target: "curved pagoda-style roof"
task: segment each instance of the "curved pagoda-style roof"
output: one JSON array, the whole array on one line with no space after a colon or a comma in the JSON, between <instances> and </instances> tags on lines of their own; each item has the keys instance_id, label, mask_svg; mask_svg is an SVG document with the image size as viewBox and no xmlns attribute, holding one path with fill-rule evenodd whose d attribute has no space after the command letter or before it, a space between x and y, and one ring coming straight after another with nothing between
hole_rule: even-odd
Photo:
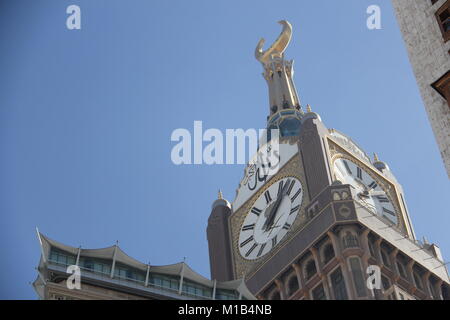
<instances>
[{"instance_id":1,"label":"curved pagoda-style roof","mask_svg":"<svg viewBox=\"0 0 450 320\"><path fill-rule=\"evenodd\" d=\"M41 256L41 262L45 263L49 256L52 248L58 249L74 256L111 261L115 260L115 262L143 272L144 274L149 269L150 274L157 274L171 276L179 276L183 275L183 279L188 280L201 285L212 288L214 286L219 289L234 290L238 291L244 297L248 299L255 299L251 292L247 288L242 280L236 280L224 282L216 282L205 277L194 271L189 265L184 262L161 266L145 264L127 255L117 244L108 247L95 249L84 249L80 247L75 247L67 245L51 239L38 231L38 235L41 246L44 262Z\"/></svg>"}]
</instances>

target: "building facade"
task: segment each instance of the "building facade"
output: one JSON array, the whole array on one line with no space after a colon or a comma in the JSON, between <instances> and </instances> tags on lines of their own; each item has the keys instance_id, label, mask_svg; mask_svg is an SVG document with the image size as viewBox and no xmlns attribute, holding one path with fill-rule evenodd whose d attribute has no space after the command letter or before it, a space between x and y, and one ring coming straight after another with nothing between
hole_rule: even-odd
<instances>
[{"instance_id":1,"label":"building facade","mask_svg":"<svg viewBox=\"0 0 450 320\"><path fill-rule=\"evenodd\" d=\"M222 282L209 280L194 271L185 262L163 266L152 266L148 264L144 264L130 257L123 252L118 245L100 249L85 249L68 246L50 239L42 234L38 233L41 250L41 258L37 269L38 275L33 286L40 299L51 300L238 300L251 300L256 299L248 290L242 280ZM76 265L80 271L80 289L68 286L67 281L72 282L69 278L73 273L67 267Z\"/></svg>"},{"instance_id":2,"label":"building facade","mask_svg":"<svg viewBox=\"0 0 450 320\"><path fill-rule=\"evenodd\" d=\"M221 198L214 202L207 228L212 278L228 281L243 278L249 290L259 299L308 300L334 299L339 300L374 299L380 300L433 299L450 299L450 284L445 262L437 245L417 240L415 235L402 188L387 164L376 156L372 158L347 135L326 127L321 118L309 105L303 110L293 80L293 61L285 60L285 52L292 35L291 25L286 21L281 21L283 29L278 39L267 50L263 50L264 40L260 41L256 49L256 58L262 64L269 91L269 112L267 129L279 129L279 139L273 139L260 147L260 153L276 148L277 153L267 155L271 159L249 162L237 189L233 204Z\"/></svg>"},{"instance_id":3,"label":"building facade","mask_svg":"<svg viewBox=\"0 0 450 320\"><path fill-rule=\"evenodd\" d=\"M450 0L392 0L398 22L409 56L431 126L435 136L447 172L450 178L450 40Z\"/></svg>"}]
</instances>

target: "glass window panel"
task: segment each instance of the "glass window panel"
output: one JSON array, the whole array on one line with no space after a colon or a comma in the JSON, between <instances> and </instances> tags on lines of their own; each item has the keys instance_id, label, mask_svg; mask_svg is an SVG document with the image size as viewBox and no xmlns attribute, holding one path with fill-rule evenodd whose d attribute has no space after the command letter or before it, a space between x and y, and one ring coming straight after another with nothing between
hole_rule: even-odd
<instances>
[{"instance_id":1,"label":"glass window panel","mask_svg":"<svg viewBox=\"0 0 450 320\"><path fill-rule=\"evenodd\" d=\"M323 287L321 283L320 285L315 288L312 292L312 296L313 300L327 300L325 292Z\"/></svg>"},{"instance_id":2,"label":"glass window panel","mask_svg":"<svg viewBox=\"0 0 450 320\"><path fill-rule=\"evenodd\" d=\"M345 282L340 268L339 268L333 272L330 277L333 291L335 299L338 300L346 300L348 299Z\"/></svg>"},{"instance_id":3,"label":"glass window panel","mask_svg":"<svg viewBox=\"0 0 450 320\"><path fill-rule=\"evenodd\" d=\"M361 266L360 262L358 258L351 258L350 260L350 264L354 281L356 290L358 297L362 297L366 296L366 292L365 287L366 285Z\"/></svg>"}]
</instances>

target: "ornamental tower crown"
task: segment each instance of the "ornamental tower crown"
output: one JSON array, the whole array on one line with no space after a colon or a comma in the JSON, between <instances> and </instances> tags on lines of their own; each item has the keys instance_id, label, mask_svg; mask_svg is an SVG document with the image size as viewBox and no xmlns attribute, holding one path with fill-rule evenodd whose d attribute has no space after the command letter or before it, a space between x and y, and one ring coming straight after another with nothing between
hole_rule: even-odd
<instances>
[{"instance_id":1,"label":"ornamental tower crown","mask_svg":"<svg viewBox=\"0 0 450 320\"><path fill-rule=\"evenodd\" d=\"M293 60L284 60L284 52L289 44L292 36L292 27L290 23L285 20L278 21L283 27L282 32L276 40L267 50L263 50L265 39L263 38L259 41L255 50L255 58L260 61L264 69L263 76L268 85L269 93L269 112L267 129L280 129L281 136L296 136L298 135L303 115L298 94L293 81Z\"/></svg>"}]
</instances>

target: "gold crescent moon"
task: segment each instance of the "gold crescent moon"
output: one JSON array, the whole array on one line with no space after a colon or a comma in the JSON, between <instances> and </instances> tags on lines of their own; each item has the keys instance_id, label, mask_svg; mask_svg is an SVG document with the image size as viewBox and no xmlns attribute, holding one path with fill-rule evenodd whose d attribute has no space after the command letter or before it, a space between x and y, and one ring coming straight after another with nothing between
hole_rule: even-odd
<instances>
[{"instance_id":1,"label":"gold crescent moon","mask_svg":"<svg viewBox=\"0 0 450 320\"><path fill-rule=\"evenodd\" d=\"M272 54L283 54L290 42L292 35L292 27L290 23L286 20L282 20L277 22L283 26L281 33L274 43L270 46L271 47L264 52L262 48L266 40L263 38L259 41L255 50L255 55L256 59L264 64L269 60Z\"/></svg>"}]
</instances>

